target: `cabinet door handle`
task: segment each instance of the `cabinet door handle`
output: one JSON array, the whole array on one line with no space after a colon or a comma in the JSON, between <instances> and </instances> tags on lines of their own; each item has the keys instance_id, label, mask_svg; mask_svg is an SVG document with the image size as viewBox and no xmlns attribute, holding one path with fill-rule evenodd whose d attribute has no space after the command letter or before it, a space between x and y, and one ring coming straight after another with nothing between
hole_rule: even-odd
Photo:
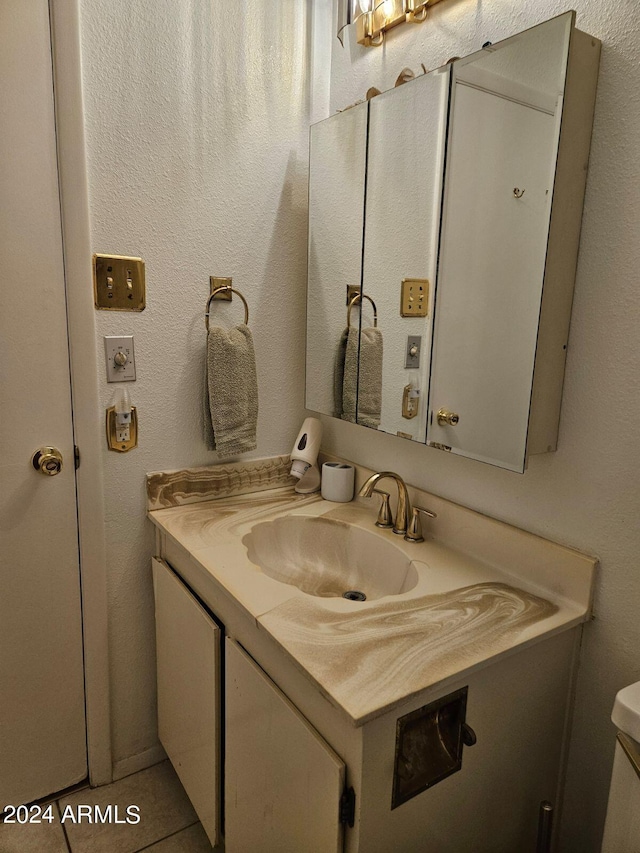
<instances>
[{"instance_id":1,"label":"cabinet door handle","mask_svg":"<svg viewBox=\"0 0 640 853\"><path fill-rule=\"evenodd\" d=\"M464 745L469 747L475 745L477 741L477 737L474 731L469 724L465 722L461 727L461 734Z\"/></svg>"}]
</instances>

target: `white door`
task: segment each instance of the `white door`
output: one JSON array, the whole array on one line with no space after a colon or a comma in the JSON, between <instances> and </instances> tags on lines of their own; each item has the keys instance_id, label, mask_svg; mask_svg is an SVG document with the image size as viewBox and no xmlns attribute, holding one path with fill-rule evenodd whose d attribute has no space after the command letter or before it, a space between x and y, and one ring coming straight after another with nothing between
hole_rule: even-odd
<instances>
[{"instance_id":1,"label":"white door","mask_svg":"<svg viewBox=\"0 0 640 853\"><path fill-rule=\"evenodd\" d=\"M339 820L339 799L344 788L345 766L339 757L244 650L232 640L225 641L226 657L225 822L225 850L229 853L313 853L337 853L343 849L342 825Z\"/></svg>"},{"instance_id":2,"label":"white door","mask_svg":"<svg viewBox=\"0 0 640 853\"><path fill-rule=\"evenodd\" d=\"M49 13L47 0L0 0L0 440L0 812L5 804L27 802L74 784L87 775L79 566L74 457L61 226L58 187ZM40 446L55 446L63 456L62 470L55 477L35 470L31 457Z\"/></svg>"}]
</instances>

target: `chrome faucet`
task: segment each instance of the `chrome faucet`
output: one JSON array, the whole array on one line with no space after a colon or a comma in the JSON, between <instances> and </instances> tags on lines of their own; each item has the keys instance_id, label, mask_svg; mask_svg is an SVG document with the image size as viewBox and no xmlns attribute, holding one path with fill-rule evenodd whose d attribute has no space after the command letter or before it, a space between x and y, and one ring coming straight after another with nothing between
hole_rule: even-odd
<instances>
[{"instance_id":1,"label":"chrome faucet","mask_svg":"<svg viewBox=\"0 0 640 853\"><path fill-rule=\"evenodd\" d=\"M406 536L409 519L411 512L410 502L406 486L402 478L393 472L386 472L374 473L369 477L360 490L358 494L362 497L371 497L377 483L384 478L390 478L396 481L398 489L398 502L396 518L393 528L394 533Z\"/></svg>"}]
</instances>

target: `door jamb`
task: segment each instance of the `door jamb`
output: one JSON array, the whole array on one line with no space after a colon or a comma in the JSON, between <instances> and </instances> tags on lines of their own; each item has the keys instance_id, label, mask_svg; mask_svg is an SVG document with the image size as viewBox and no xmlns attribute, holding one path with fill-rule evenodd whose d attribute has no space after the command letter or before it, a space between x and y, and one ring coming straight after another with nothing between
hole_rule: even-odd
<instances>
[{"instance_id":1,"label":"door jamb","mask_svg":"<svg viewBox=\"0 0 640 853\"><path fill-rule=\"evenodd\" d=\"M112 782L112 761L107 600L107 565L104 529L105 513L103 490L102 449L99 413L95 340L96 331L91 282L91 246L81 68L80 18L78 0L49 0L51 27L57 146L67 303L75 442L80 448L81 464L76 473L78 504L79 548L82 595L85 689L88 762L90 783L95 786Z\"/></svg>"}]
</instances>

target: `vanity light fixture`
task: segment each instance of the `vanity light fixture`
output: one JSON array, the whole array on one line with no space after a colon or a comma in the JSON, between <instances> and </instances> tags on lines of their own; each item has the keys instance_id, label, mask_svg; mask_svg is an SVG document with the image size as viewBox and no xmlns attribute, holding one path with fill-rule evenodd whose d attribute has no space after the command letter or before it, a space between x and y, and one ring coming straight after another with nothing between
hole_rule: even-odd
<instances>
[{"instance_id":1,"label":"vanity light fixture","mask_svg":"<svg viewBox=\"0 0 640 853\"><path fill-rule=\"evenodd\" d=\"M365 46L378 46L383 43L385 32L394 27L405 22L414 23L420 23L426 19L429 8L442 0L374 0L373 4L364 0L358 0L355 11L360 10L355 18L357 42Z\"/></svg>"}]
</instances>

